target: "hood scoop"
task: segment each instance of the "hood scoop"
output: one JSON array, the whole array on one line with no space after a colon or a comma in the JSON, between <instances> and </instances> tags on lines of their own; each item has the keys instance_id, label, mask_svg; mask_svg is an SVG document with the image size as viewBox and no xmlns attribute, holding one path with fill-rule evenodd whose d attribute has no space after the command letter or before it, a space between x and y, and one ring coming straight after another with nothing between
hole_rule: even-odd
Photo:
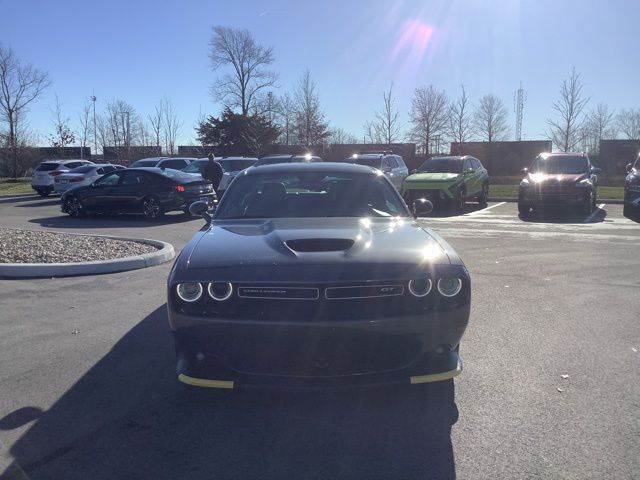
<instances>
[{"instance_id":1,"label":"hood scoop","mask_svg":"<svg viewBox=\"0 0 640 480\"><path fill-rule=\"evenodd\" d=\"M290 249L296 252L306 253L309 252L330 252L347 250L353 246L354 240L350 239L330 238L307 238L305 239L293 239L285 242Z\"/></svg>"}]
</instances>

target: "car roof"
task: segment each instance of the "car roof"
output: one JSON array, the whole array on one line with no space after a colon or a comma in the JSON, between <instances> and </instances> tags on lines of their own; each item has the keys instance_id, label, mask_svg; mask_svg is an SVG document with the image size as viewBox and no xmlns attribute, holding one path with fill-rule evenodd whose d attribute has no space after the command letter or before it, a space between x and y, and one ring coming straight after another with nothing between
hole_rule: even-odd
<instances>
[{"instance_id":1,"label":"car roof","mask_svg":"<svg viewBox=\"0 0 640 480\"><path fill-rule=\"evenodd\" d=\"M450 155L448 156L437 156L427 160L425 161L436 160L463 160L466 158L474 158L468 155L462 156L458 156Z\"/></svg>"},{"instance_id":2,"label":"car roof","mask_svg":"<svg viewBox=\"0 0 640 480\"><path fill-rule=\"evenodd\" d=\"M287 173L310 172L343 173L361 173L378 174L379 170L373 168L368 166L336 162L296 162L294 163L282 163L262 165L257 165L250 167L245 171L248 175L268 173Z\"/></svg>"},{"instance_id":3,"label":"car roof","mask_svg":"<svg viewBox=\"0 0 640 480\"><path fill-rule=\"evenodd\" d=\"M258 160L258 158L254 157L234 156L230 156L226 157L219 157L215 159L217 160ZM267 157L263 157L261 158L265 158Z\"/></svg>"},{"instance_id":4,"label":"car roof","mask_svg":"<svg viewBox=\"0 0 640 480\"><path fill-rule=\"evenodd\" d=\"M64 164L72 162L76 162L80 161L82 162L93 163L92 161L85 159L46 159L48 160L44 160L40 163L53 163Z\"/></svg>"},{"instance_id":5,"label":"car roof","mask_svg":"<svg viewBox=\"0 0 640 480\"><path fill-rule=\"evenodd\" d=\"M542 152L540 155L547 157L547 158L553 156L571 156L575 157L576 156L582 156L586 157L586 154L583 152L550 152L552 153L546 152Z\"/></svg>"}]
</instances>

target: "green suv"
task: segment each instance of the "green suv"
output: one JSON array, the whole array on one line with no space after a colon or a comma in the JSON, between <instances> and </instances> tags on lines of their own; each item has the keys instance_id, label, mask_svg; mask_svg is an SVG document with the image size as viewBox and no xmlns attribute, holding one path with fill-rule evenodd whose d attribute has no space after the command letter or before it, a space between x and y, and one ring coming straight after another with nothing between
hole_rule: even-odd
<instances>
[{"instance_id":1,"label":"green suv","mask_svg":"<svg viewBox=\"0 0 640 480\"><path fill-rule=\"evenodd\" d=\"M429 200L435 205L444 204L458 212L462 210L467 200L476 199L481 204L486 204L488 196L489 182L489 174L477 158L469 156L448 156L446 157L435 157L424 162L421 166L405 179L402 188L402 194L407 204L411 205L416 199L425 198Z\"/></svg>"}]
</instances>

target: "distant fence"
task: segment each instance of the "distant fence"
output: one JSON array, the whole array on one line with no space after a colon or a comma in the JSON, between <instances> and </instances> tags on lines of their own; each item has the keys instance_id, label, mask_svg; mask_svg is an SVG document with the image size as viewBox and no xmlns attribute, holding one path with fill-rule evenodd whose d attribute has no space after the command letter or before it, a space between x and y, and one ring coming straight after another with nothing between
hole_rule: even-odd
<instances>
[{"instance_id":1,"label":"distant fence","mask_svg":"<svg viewBox=\"0 0 640 480\"><path fill-rule=\"evenodd\" d=\"M157 146L132 146L128 147L122 146L105 146L103 149L103 157L105 161L120 163L126 165L136 160L148 157L157 157L162 155L161 147Z\"/></svg>"}]
</instances>

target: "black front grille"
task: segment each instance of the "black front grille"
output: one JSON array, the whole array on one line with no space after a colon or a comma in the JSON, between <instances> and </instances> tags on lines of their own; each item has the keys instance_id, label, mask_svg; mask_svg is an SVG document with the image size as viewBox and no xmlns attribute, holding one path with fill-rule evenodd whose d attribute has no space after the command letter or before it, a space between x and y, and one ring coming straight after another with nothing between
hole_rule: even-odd
<instances>
[{"instance_id":1,"label":"black front grille","mask_svg":"<svg viewBox=\"0 0 640 480\"><path fill-rule=\"evenodd\" d=\"M325 290L325 298L330 300L349 299L371 298L374 297L386 297L402 295L404 292L404 285L376 285L374 286L358 286L336 287L330 287Z\"/></svg>"},{"instance_id":2,"label":"black front grille","mask_svg":"<svg viewBox=\"0 0 640 480\"><path fill-rule=\"evenodd\" d=\"M319 288L295 287L274 287L252 286L243 286L238 288L238 297L242 298L261 299L268 299L315 300L319 298Z\"/></svg>"}]
</instances>

